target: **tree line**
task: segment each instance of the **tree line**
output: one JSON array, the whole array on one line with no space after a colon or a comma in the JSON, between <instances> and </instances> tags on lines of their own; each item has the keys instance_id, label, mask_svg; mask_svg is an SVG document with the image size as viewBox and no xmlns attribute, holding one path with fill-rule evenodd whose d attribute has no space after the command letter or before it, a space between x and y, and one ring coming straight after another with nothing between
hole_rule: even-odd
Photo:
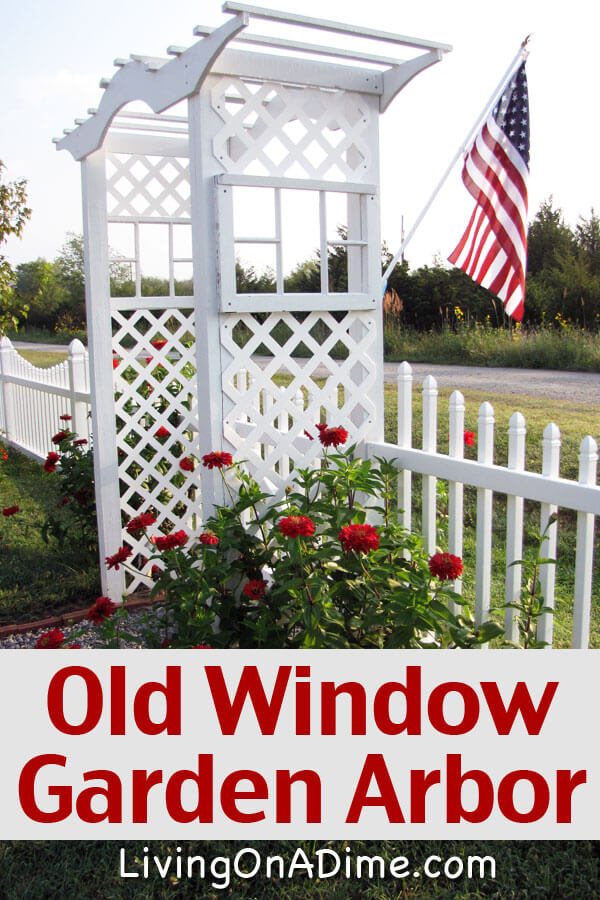
<instances>
[{"instance_id":1,"label":"tree line","mask_svg":"<svg viewBox=\"0 0 600 900\"><path fill-rule=\"evenodd\" d=\"M565 322L595 331L600 329L600 219L592 209L588 218L581 217L574 230L565 223L562 211L550 197L541 204L528 229L528 266L523 326L527 328L547 324L564 327ZM11 268L4 257L0 256L0 333L26 313L28 326L46 330L83 328L85 321L85 284L83 242L80 235L71 234L54 260L37 259ZM423 330L460 327L477 322L494 327L508 326L501 302L459 270L437 259L433 265L412 269L408 261L396 266L389 279L386 313L400 325ZM0 244L10 234L20 234L31 211L27 207L24 182L2 184L2 166L0 162ZM285 292L319 292L321 287L319 251L315 251L312 257L298 264L285 279ZM268 269L260 273L238 262L236 268L238 292L245 293L276 291L274 275ZM137 290L129 267L112 251L110 257L111 293L115 296L133 296ZM331 292L347 291L347 259L345 246L330 248L328 259L329 284ZM164 296L169 294L168 280L160 277L146 276L141 279L141 291L143 296ZM192 280L175 281L175 293L182 296L192 294ZM384 244L382 250L382 267L386 267L392 256Z\"/></svg>"}]
</instances>

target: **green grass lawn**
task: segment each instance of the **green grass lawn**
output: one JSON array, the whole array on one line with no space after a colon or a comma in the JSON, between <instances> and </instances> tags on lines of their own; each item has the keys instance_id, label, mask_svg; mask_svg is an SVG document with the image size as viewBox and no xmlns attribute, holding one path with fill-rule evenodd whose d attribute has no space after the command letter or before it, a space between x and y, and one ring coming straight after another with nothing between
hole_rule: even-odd
<instances>
[{"instance_id":1,"label":"green grass lawn","mask_svg":"<svg viewBox=\"0 0 600 900\"><path fill-rule=\"evenodd\" d=\"M44 368L52 367L63 361L67 358L67 353L60 351L47 351L27 349L23 349L18 351L20 355L30 362L33 366Z\"/></svg>"},{"instance_id":2,"label":"green grass lawn","mask_svg":"<svg viewBox=\"0 0 600 900\"><path fill-rule=\"evenodd\" d=\"M56 543L47 544L43 539L41 529L49 512L55 511L60 499L56 477L43 471L40 464L15 451L9 451L7 461L0 460L0 509L16 505L20 507L20 514L7 518L0 516L0 625L31 621L91 605L100 593L99 573L88 557L70 546L59 548Z\"/></svg>"}]
</instances>

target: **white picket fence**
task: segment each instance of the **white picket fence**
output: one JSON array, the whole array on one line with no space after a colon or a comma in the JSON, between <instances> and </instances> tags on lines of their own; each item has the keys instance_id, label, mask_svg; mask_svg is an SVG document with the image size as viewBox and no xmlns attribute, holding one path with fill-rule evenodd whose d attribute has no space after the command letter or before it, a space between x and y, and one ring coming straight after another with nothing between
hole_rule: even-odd
<instances>
[{"instance_id":1,"label":"white picket fence","mask_svg":"<svg viewBox=\"0 0 600 900\"><path fill-rule=\"evenodd\" d=\"M463 557L464 486L477 489L476 520L475 612L477 622L487 619L492 599L492 547L498 545L503 536L494 532L493 494L506 495L505 578L504 602L516 602L521 594L522 566L512 564L523 556L525 500L540 503L540 534L545 530L552 515L561 507L577 512L572 648L587 648L589 643L596 515L600 515L600 487L596 485L598 453L597 442L589 435L580 443L578 483L559 477L561 436L557 425L549 423L544 432L542 474L525 470L526 424L523 416L515 411L508 425L508 466L494 465L494 411L487 401L479 409L477 436L477 461L464 459L465 401L459 390L451 395L449 407L449 453L438 453L437 381L429 375L423 383L423 433L421 449L413 447L413 377L410 365L404 361L398 370L398 444L368 442L360 447L362 455L395 461L399 468L398 487L402 525L412 529L413 473L422 475L422 502L421 525L427 551L434 554L439 543L437 480L448 482L448 530L446 551ZM20 355L7 338L0 339L0 433L9 444L41 461L52 448L51 437L60 426L60 414L72 415L71 429L90 438L88 353L77 339L70 344L68 360L47 370L33 366ZM555 608L555 565L541 566L542 591L547 607ZM319 410L333 424L339 399L337 385L319 395L327 397L327 405ZM549 526L542 554L545 558L556 558L558 522ZM539 620L537 637L552 646L554 616L546 614ZM505 610L505 632L510 641L518 638L514 610ZM300 413L317 400L298 392L293 401ZM274 423L281 434L290 431L290 420L283 415ZM240 420L235 427L242 434L253 431L252 423ZM282 474L287 475L292 465L286 456L281 462ZM298 447L308 446L308 438L300 436L292 442ZM258 456L267 457L267 445L255 448ZM240 388L247 385L246 373L240 373ZM462 586L459 579L454 586L460 593ZM264 397L265 407L274 400Z\"/></svg>"},{"instance_id":2,"label":"white picket fence","mask_svg":"<svg viewBox=\"0 0 600 900\"><path fill-rule=\"evenodd\" d=\"M89 441L91 428L88 352L79 340L73 340L69 346L68 358L64 362L49 368L36 367L21 356L7 337L1 337L0 342L0 436L9 444L37 460L44 460L49 452L56 449L51 440L52 436L65 424L60 421L60 415L71 415L70 429Z\"/></svg>"},{"instance_id":3,"label":"white picket fence","mask_svg":"<svg viewBox=\"0 0 600 900\"><path fill-rule=\"evenodd\" d=\"M437 479L448 481L448 546L442 549L463 557L464 485L477 488L476 526L475 617L479 624L487 618L491 602L492 566L492 546L497 546L503 535L494 534L493 498L496 493L507 497L505 552L505 602L516 602L520 597L522 575L521 566L511 564L523 557L524 501L528 500L540 503L540 534L545 530L551 517L560 507L575 510L577 517L572 648L587 648L589 643L594 551L595 516L600 514L600 487L596 486L598 446L590 435L581 442L579 456L579 482L559 478L560 432L556 424L549 424L544 431L542 474L525 471L526 424L523 416L516 411L511 417L508 430L508 463L506 467L494 464L494 410L486 401L479 409L477 436L477 461L464 459L465 401L458 390L451 395L449 407L449 453L437 453L437 384L432 376L426 376L423 386L423 437L421 450L412 446L412 369L405 361L398 371L398 444L367 443L364 449L365 456L394 460L401 469L398 482L403 525L411 529L412 473L422 475L422 530L428 553L435 553L437 540ZM540 579L546 606L555 609L555 565L547 564L541 567ZM556 559L558 522L550 525L542 550L543 558ZM554 615L547 613L538 622L537 637L552 646ZM507 608L505 615L505 632L509 641L517 638L514 610ZM461 585L459 580L455 585L460 593Z\"/></svg>"}]
</instances>

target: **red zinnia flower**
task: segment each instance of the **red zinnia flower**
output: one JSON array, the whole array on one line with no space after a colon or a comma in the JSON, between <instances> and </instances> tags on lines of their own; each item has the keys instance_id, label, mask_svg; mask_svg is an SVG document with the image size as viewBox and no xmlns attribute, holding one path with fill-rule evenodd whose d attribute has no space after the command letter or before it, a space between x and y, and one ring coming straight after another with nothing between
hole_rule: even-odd
<instances>
[{"instance_id":1,"label":"red zinnia flower","mask_svg":"<svg viewBox=\"0 0 600 900\"><path fill-rule=\"evenodd\" d=\"M17 504L13 506L2 509L2 516L9 517L19 512L20 508Z\"/></svg>"},{"instance_id":2,"label":"red zinnia flower","mask_svg":"<svg viewBox=\"0 0 600 900\"><path fill-rule=\"evenodd\" d=\"M69 437L69 433L62 430L55 434L52 438L52 442L58 445L64 440Z\"/></svg>"},{"instance_id":3,"label":"red zinnia flower","mask_svg":"<svg viewBox=\"0 0 600 900\"><path fill-rule=\"evenodd\" d=\"M72 419L71 415L67 414L64 414L59 417L59 418L64 421L69 421Z\"/></svg>"},{"instance_id":4,"label":"red zinnia flower","mask_svg":"<svg viewBox=\"0 0 600 900\"><path fill-rule=\"evenodd\" d=\"M167 340L165 339L157 339L151 341L151 344L155 349L160 350L167 344Z\"/></svg>"},{"instance_id":5,"label":"red zinnia flower","mask_svg":"<svg viewBox=\"0 0 600 900\"><path fill-rule=\"evenodd\" d=\"M153 564L151 568L150 576L154 582L158 579L162 573L162 569L157 565Z\"/></svg>"},{"instance_id":6,"label":"red zinnia flower","mask_svg":"<svg viewBox=\"0 0 600 900\"><path fill-rule=\"evenodd\" d=\"M37 641L35 647L39 649L55 649L60 648L64 639L64 633L57 629L52 629L42 634Z\"/></svg>"},{"instance_id":7,"label":"red zinnia flower","mask_svg":"<svg viewBox=\"0 0 600 900\"><path fill-rule=\"evenodd\" d=\"M184 546L187 542L189 538L183 530L179 530L168 535L153 537L151 540L155 545L159 551L162 551Z\"/></svg>"},{"instance_id":8,"label":"red zinnia flower","mask_svg":"<svg viewBox=\"0 0 600 900\"><path fill-rule=\"evenodd\" d=\"M80 438L73 441L73 445L76 446L82 446L88 443L87 439Z\"/></svg>"},{"instance_id":9,"label":"red zinnia flower","mask_svg":"<svg viewBox=\"0 0 600 900\"><path fill-rule=\"evenodd\" d=\"M156 430L155 436L159 438L163 438L168 437L170 432L169 431L165 426L160 426L157 431Z\"/></svg>"},{"instance_id":10,"label":"red zinnia flower","mask_svg":"<svg viewBox=\"0 0 600 900\"><path fill-rule=\"evenodd\" d=\"M60 459L60 455L55 452L49 452L43 467L46 472L54 472Z\"/></svg>"},{"instance_id":11,"label":"red zinnia flower","mask_svg":"<svg viewBox=\"0 0 600 900\"><path fill-rule=\"evenodd\" d=\"M243 594L251 599L260 599L265 596L266 582L263 580L249 580L243 589Z\"/></svg>"},{"instance_id":12,"label":"red zinnia flower","mask_svg":"<svg viewBox=\"0 0 600 900\"><path fill-rule=\"evenodd\" d=\"M473 446L475 438L474 432L465 430L464 433L464 444L467 446Z\"/></svg>"},{"instance_id":13,"label":"red zinnia flower","mask_svg":"<svg viewBox=\"0 0 600 900\"><path fill-rule=\"evenodd\" d=\"M342 528L338 535L343 548L346 551L354 550L358 552L367 552L378 549L379 543L379 536L377 529L367 524L351 524Z\"/></svg>"},{"instance_id":14,"label":"red zinnia flower","mask_svg":"<svg viewBox=\"0 0 600 900\"><path fill-rule=\"evenodd\" d=\"M333 446L337 448L340 444L345 444L348 438L348 431L341 427L323 427L319 429L319 441L326 447Z\"/></svg>"},{"instance_id":15,"label":"red zinnia flower","mask_svg":"<svg viewBox=\"0 0 600 900\"><path fill-rule=\"evenodd\" d=\"M107 597L99 597L90 609L88 613L88 619L97 624L101 623L110 616L116 607L116 604Z\"/></svg>"},{"instance_id":16,"label":"red zinnia flower","mask_svg":"<svg viewBox=\"0 0 600 900\"><path fill-rule=\"evenodd\" d=\"M179 462L179 466L182 470L187 471L194 471L194 463L192 459L188 457L183 457Z\"/></svg>"},{"instance_id":17,"label":"red zinnia flower","mask_svg":"<svg viewBox=\"0 0 600 900\"><path fill-rule=\"evenodd\" d=\"M70 501L69 497L64 496L59 503L56 504L58 508L66 506Z\"/></svg>"},{"instance_id":18,"label":"red zinnia flower","mask_svg":"<svg viewBox=\"0 0 600 900\"><path fill-rule=\"evenodd\" d=\"M126 531L132 535L143 530L157 521L155 516L150 512L144 513L129 520L126 526Z\"/></svg>"},{"instance_id":19,"label":"red zinnia flower","mask_svg":"<svg viewBox=\"0 0 600 900\"><path fill-rule=\"evenodd\" d=\"M124 562L128 557L132 555L132 549L126 545L123 545L114 555L105 557L109 569L113 567L118 571L120 563Z\"/></svg>"},{"instance_id":20,"label":"red zinnia flower","mask_svg":"<svg viewBox=\"0 0 600 900\"><path fill-rule=\"evenodd\" d=\"M227 452L213 452L210 453L203 456L202 460L203 466L209 469L217 468L221 468L232 465L232 455Z\"/></svg>"},{"instance_id":21,"label":"red zinnia flower","mask_svg":"<svg viewBox=\"0 0 600 900\"><path fill-rule=\"evenodd\" d=\"M307 517L298 515L286 517L280 520L279 525L280 532L285 536L294 538L300 536L311 536L315 531L315 526L311 519Z\"/></svg>"},{"instance_id":22,"label":"red zinnia flower","mask_svg":"<svg viewBox=\"0 0 600 900\"><path fill-rule=\"evenodd\" d=\"M218 545L219 541L218 537L211 531L207 531L202 533L199 537L199 541L204 545L214 546Z\"/></svg>"},{"instance_id":23,"label":"red zinnia flower","mask_svg":"<svg viewBox=\"0 0 600 900\"><path fill-rule=\"evenodd\" d=\"M119 358L115 356L112 360L113 369L116 369L119 365L121 361L120 358Z\"/></svg>"},{"instance_id":24,"label":"red zinnia flower","mask_svg":"<svg viewBox=\"0 0 600 900\"><path fill-rule=\"evenodd\" d=\"M463 564L461 558L448 553L437 553L429 559L428 565L432 575L442 580L453 580L459 578L463 571Z\"/></svg>"}]
</instances>

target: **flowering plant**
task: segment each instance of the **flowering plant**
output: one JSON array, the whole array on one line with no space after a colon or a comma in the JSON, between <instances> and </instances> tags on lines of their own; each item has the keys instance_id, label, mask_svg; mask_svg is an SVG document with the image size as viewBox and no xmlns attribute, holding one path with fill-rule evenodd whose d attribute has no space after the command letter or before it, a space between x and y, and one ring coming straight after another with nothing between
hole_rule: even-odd
<instances>
[{"instance_id":1,"label":"flowering plant","mask_svg":"<svg viewBox=\"0 0 600 900\"><path fill-rule=\"evenodd\" d=\"M356 458L355 447L340 449L349 437L344 429L321 426L318 430L324 456L314 468L299 469L282 499L266 495L254 479L227 453L212 452L203 457L203 465L214 470L230 503L218 506L197 537L182 530L168 535L151 534L140 515L135 522L136 534L143 528L150 543L149 562L153 563L153 596L162 595L174 633L170 646L199 646L287 648L360 647L383 648L476 646L502 633L500 627L490 622L476 627L460 595L453 590L452 578L459 577L463 566L458 558L430 560L419 537L406 531L398 523L394 502L397 471L392 463ZM113 556L126 565L123 547ZM450 601L462 612L451 612Z\"/></svg>"},{"instance_id":2,"label":"flowering plant","mask_svg":"<svg viewBox=\"0 0 600 900\"><path fill-rule=\"evenodd\" d=\"M68 429L72 417L64 413L61 417L61 428L51 439L57 450L49 452L43 467L60 486L60 500L57 504L57 511L48 517L42 528L42 536L46 542L53 538L61 545L75 543L87 550L94 556L97 552L97 531L92 450L86 438L78 438L76 433Z\"/></svg>"}]
</instances>

